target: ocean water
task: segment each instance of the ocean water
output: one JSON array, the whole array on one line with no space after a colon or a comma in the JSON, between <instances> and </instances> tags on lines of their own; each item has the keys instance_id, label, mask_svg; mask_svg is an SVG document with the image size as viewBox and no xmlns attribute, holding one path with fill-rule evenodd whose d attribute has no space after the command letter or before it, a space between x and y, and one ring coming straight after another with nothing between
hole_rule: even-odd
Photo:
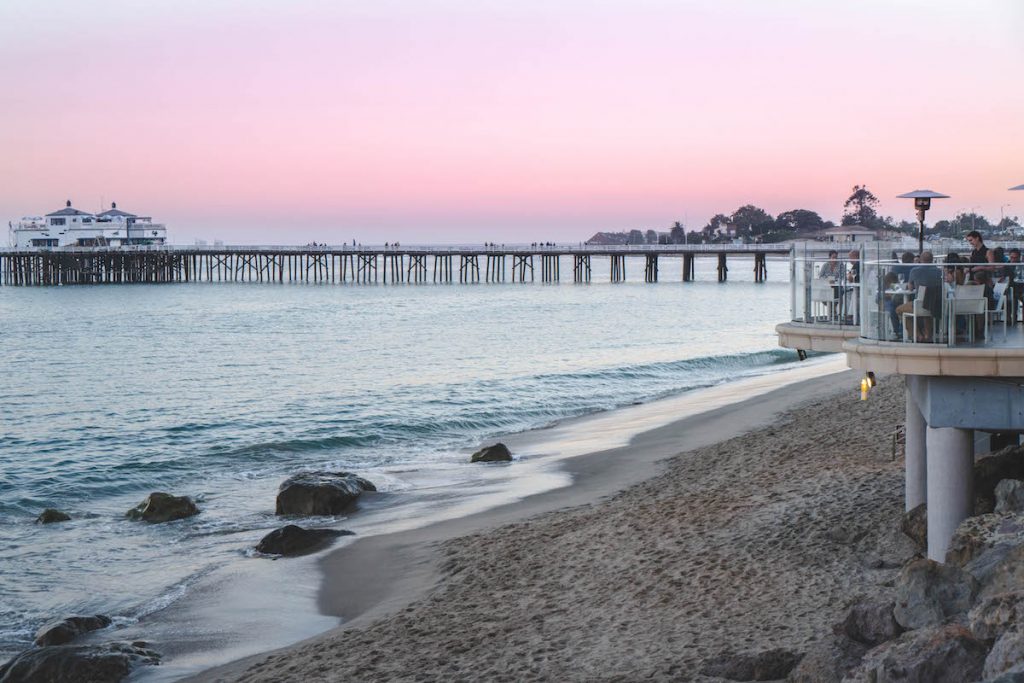
<instances>
[{"instance_id":1,"label":"ocean water","mask_svg":"<svg viewBox=\"0 0 1024 683\"><path fill-rule=\"evenodd\" d=\"M0 288L0 542L8 550L0 556L0 660L28 646L41 623L71 614L102 613L116 617L108 638L149 639L172 655L156 676L172 677L269 646L282 645L339 623L316 613L316 563L252 557L251 547L282 522L273 515L277 485L296 471L325 468L355 471L381 488L350 516L312 521L368 534L421 523L513 496L568 483L556 468L544 468L545 452L519 452L513 467L468 465L468 453L500 437L548 427L560 421L790 367L795 354L777 348L773 325L789 318L788 261L769 261L769 283L753 284L751 261L733 259L728 284L715 283L713 259L697 259L698 281L683 284L662 269L662 283L644 284L640 261L628 265L631 281L611 285L599 269L591 284L372 285L218 284ZM170 524L148 525L125 520L124 513L155 489L194 496L202 511L198 516ZM41 526L32 522L45 507L57 507L75 518L69 523Z\"/></svg>"}]
</instances>

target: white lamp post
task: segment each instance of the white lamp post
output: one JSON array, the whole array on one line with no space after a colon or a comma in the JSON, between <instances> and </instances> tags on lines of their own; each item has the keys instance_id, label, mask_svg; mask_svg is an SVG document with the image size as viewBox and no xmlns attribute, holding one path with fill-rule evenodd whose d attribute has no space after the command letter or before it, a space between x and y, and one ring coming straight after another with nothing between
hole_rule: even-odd
<instances>
[{"instance_id":1,"label":"white lamp post","mask_svg":"<svg viewBox=\"0 0 1024 683\"><path fill-rule=\"evenodd\" d=\"M949 196L926 189L924 190L917 190L899 195L898 198L910 198L914 199L914 204L917 211L917 216L919 224L919 254L923 252L924 228L925 213L930 207L931 199L940 198L949 198Z\"/></svg>"}]
</instances>

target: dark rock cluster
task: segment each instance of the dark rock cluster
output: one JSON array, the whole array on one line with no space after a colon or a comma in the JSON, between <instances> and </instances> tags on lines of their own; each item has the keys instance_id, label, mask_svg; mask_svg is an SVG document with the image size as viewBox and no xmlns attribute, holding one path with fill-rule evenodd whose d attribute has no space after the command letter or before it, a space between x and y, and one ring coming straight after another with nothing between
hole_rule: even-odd
<instances>
[{"instance_id":1,"label":"dark rock cluster","mask_svg":"<svg viewBox=\"0 0 1024 683\"><path fill-rule=\"evenodd\" d=\"M943 564L918 557L902 566L891 601L862 601L851 606L845 620L836 626L833 636L803 657L786 679L794 683L811 681L960 683L972 680L993 683L1024 682L1024 448L1013 447L978 461L975 470L976 515L965 520L955 532ZM924 553L927 535L926 508L921 506L904 514L900 528Z\"/></svg>"}]
</instances>

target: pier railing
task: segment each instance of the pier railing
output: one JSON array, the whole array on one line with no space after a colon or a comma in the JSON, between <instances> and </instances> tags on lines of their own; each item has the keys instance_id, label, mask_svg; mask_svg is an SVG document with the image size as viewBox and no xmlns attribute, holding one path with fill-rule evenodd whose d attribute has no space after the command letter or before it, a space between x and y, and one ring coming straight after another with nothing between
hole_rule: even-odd
<instances>
[{"instance_id":1,"label":"pier railing","mask_svg":"<svg viewBox=\"0 0 1024 683\"><path fill-rule=\"evenodd\" d=\"M610 282L623 282L626 278L627 258L642 259L644 282L658 282L661 259L676 258L681 262L681 279L685 282L695 280L695 258L716 257L718 282L728 280L728 256L752 256L755 283L766 281L768 256L789 255L789 245L735 245L567 245L545 244L521 245L319 245L297 246L215 244L190 246L138 245L115 247L77 247L0 249L0 285L37 285L221 281L258 282L386 283L558 282L561 278L562 258L572 259L572 282L591 282L593 257L608 257Z\"/></svg>"}]
</instances>

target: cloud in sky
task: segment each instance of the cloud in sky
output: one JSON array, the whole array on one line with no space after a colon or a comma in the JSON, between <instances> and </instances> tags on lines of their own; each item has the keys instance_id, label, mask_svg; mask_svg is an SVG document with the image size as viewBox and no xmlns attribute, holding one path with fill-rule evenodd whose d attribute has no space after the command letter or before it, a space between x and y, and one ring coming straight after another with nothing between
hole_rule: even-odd
<instances>
[{"instance_id":1,"label":"cloud in sky","mask_svg":"<svg viewBox=\"0 0 1024 683\"><path fill-rule=\"evenodd\" d=\"M539 2L386 1L372 3L315 1L97 2L5 0L0 15L0 216L47 212L69 197L85 208L97 208L101 197L167 221L175 241L217 237L231 242L577 240L599 229L663 228L680 219L697 229L713 214L753 202L774 213L800 207L837 219L852 184L865 183L883 199L883 212L909 218L913 210L892 196L923 185L954 196L933 212L935 220L975 205L992 216L1015 197L1004 189L1024 181L1024 92L1018 85L1024 61L1024 5L1016 0L871 0L856 2L796 0Z\"/></svg>"}]
</instances>

